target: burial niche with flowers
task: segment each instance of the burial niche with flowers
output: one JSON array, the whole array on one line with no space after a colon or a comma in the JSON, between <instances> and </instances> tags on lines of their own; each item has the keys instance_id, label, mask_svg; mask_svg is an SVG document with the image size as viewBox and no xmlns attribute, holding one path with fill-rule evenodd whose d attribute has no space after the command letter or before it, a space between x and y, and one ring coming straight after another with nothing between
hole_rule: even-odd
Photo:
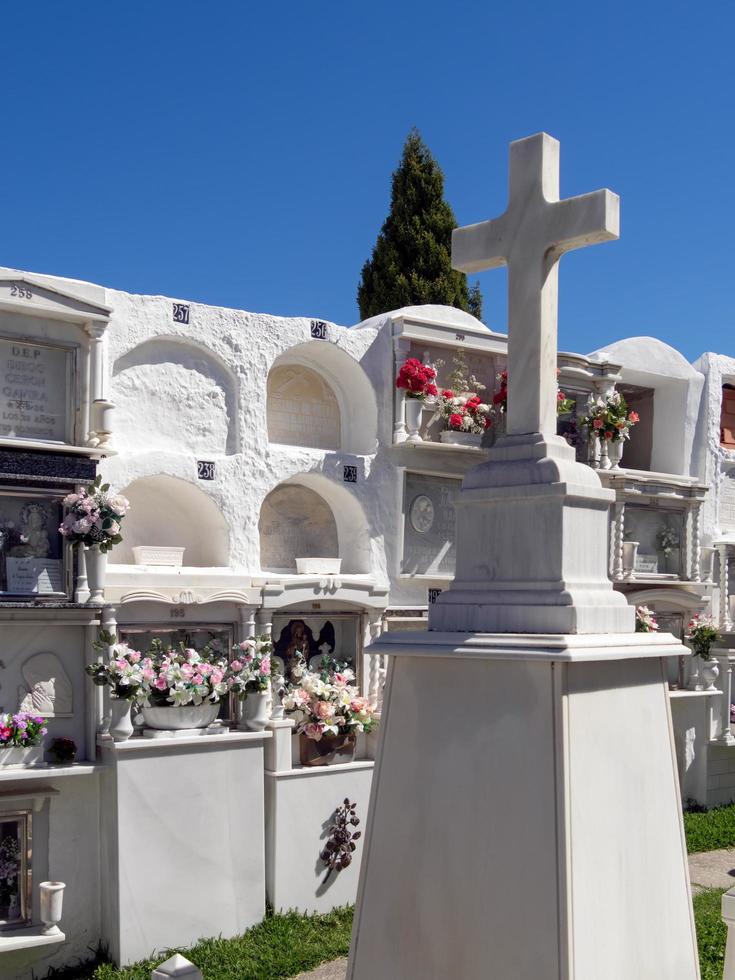
<instances>
[{"instance_id":1,"label":"burial niche with flowers","mask_svg":"<svg viewBox=\"0 0 735 980\"><path fill-rule=\"evenodd\" d=\"M69 552L59 531L62 518L62 495L49 493L20 493L0 490L0 596L5 598L26 596L56 598L67 596L71 586L71 572Z\"/></svg>"}]
</instances>

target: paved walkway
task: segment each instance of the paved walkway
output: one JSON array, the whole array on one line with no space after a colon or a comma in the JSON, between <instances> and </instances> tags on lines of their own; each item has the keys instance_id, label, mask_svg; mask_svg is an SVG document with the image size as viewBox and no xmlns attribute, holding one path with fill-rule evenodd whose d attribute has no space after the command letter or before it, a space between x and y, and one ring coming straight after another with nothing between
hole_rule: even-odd
<instances>
[{"instance_id":1,"label":"paved walkway","mask_svg":"<svg viewBox=\"0 0 735 980\"><path fill-rule=\"evenodd\" d=\"M347 961L345 957L340 959L323 964L315 970L307 973L301 973L295 980L345 980Z\"/></svg>"}]
</instances>

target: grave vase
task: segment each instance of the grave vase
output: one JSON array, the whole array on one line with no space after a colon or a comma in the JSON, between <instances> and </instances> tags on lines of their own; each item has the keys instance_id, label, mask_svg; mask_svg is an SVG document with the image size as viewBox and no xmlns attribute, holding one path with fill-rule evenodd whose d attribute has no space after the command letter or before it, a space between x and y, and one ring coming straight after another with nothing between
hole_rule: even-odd
<instances>
[{"instance_id":1,"label":"grave vase","mask_svg":"<svg viewBox=\"0 0 735 980\"><path fill-rule=\"evenodd\" d=\"M700 578L702 582L711 582L713 578L713 568L715 549L711 547L700 547Z\"/></svg>"},{"instance_id":2,"label":"grave vase","mask_svg":"<svg viewBox=\"0 0 735 980\"><path fill-rule=\"evenodd\" d=\"M337 735L331 734L323 735L319 741L307 737L304 733L300 733L299 738L300 760L302 766L311 767L353 762L356 740L355 734L343 734Z\"/></svg>"},{"instance_id":3,"label":"grave vase","mask_svg":"<svg viewBox=\"0 0 735 980\"><path fill-rule=\"evenodd\" d=\"M609 451L611 441L606 439L599 440L600 444L599 469L604 470L609 470L612 466Z\"/></svg>"},{"instance_id":4,"label":"grave vase","mask_svg":"<svg viewBox=\"0 0 735 980\"><path fill-rule=\"evenodd\" d=\"M406 426L409 434L406 441L411 442L418 442L422 441L419 431L421 424L424 402L422 399L406 397L404 404L405 406L405 412Z\"/></svg>"},{"instance_id":5,"label":"grave vase","mask_svg":"<svg viewBox=\"0 0 735 980\"><path fill-rule=\"evenodd\" d=\"M125 699L117 698L110 698L110 710L111 714L108 732L115 742L127 741L133 733L134 729L131 717L131 702Z\"/></svg>"},{"instance_id":6,"label":"grave vase","mask_svg":"<svg viewBox=\"0 0 735 980\"><path fill-rule=\"evenodd\" d=\"M60 932L58 924L62 916L63 898L65 883L57 881L47 881L39 884L40 902L40 917L43 924L42 935L58 935Z\"/></svg>"},{"instance_id":7,"label":"grave vase","mask_svg":"<svg viewBox=\"0 0 735 980\"><path fill-rule=\"evenodd\" d=\"M706 691L712 691L716 690L715 683L719 674L720 670L718 662L714 659L705 660L701 658L697 657L694 659L701 660L699 671L702 681L702 689Z\"/></svg>"},{"instance_id":8,"label":"grave vase","mask_svg":"<svg viewBox=\"0 0 735 980\"><path fill-rule=\"evenodd\" d=\"M624 541L622 548L623 577L629 579L634 576L636 558L639 545L639 541Z\"/></svg>"},{"instance_id":9,"label":"grave vase","mask_svg":"<svg viewBox=\"0 0 735 980\"><path fill-rule=\"evenodd\" d=\"M269 719L268 703L269 699L269 691L263 691L247 692L243 706L243 718L241 723L238 727L242 730L253 731L263 731Z\"/></svg>"},{"instance_id":10,"label":"grave vase","mask_svg":"<svg viewBox=\"0 0 735 980\"><path fill-rule=\"evenodd\" d=\"M608 456L611 469L619 469L623 454L624 444L624 440L622 439L608 441Z\"/></svg>"},{"instance_id":11,"label":"grave vase","mask_svg":"<svg viewBox=\"0 0 735 980\"><path fill-rule=\"evenodd\" d=\"M96 544L90 547L85 547L84 553L89 591L88 605L104 605L104 589L107 561L107 552L102 552L99 545Z\"/></svg>"}]
</instances>

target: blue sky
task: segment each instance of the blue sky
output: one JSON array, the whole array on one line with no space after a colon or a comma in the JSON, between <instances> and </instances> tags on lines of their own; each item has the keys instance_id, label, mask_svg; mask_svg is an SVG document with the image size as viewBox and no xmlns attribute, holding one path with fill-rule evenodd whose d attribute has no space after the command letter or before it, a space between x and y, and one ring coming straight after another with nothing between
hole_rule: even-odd
<instances>
[{"instance_id":1,"label":"blue sky","mask_svg":"<svg viewBox=\"0 0 735 980\"><path fill-rule=\"evenodd\" d=\"M135 292L155 293L276 314L317 316L347 324L358 321L355 286L388 209L390 178L409 128L416 124L445 172L447 197L462 225L498 215L505 208L508 141L544 129L561 140L561 189L563 197L609 186L622 197L622 240L569 254L560 270L560 347L585 353L630 334L656 335L693 358L706 349L734 354L735 106L735 4L634 3L423 2L286 2L278 4L182 0L27 2L4 7L0 83L4 104L0 177L4 191L0 217L0 264L86 279ZM480 276L488 325L506 329L505 274L494 270Z\"/></svg>"}]
</instances>

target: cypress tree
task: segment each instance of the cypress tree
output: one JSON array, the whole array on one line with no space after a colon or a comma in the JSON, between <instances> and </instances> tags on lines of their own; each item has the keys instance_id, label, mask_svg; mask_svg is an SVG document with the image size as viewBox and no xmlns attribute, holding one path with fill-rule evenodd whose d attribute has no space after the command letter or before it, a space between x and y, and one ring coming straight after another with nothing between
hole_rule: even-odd
<instances>
[{"instance_id":1,"label":"cypress tree","mask_svg":"<svg viewBox=\"0 0 735 980\"><path fill-rule=\"evenodd\" d=\"M442 171L415 127L406 139L400 164L393 174L390 211L382 227L371 257L363 267L357 295L360 314L363 319L405 306L427 304L442 304L473 312L465 274L451 268L451 231L457 224L453 211L444 199L444 180ZM478 284L472 289L473 305L481 314L481 296Z\"/></svg>"}]
</instances>

